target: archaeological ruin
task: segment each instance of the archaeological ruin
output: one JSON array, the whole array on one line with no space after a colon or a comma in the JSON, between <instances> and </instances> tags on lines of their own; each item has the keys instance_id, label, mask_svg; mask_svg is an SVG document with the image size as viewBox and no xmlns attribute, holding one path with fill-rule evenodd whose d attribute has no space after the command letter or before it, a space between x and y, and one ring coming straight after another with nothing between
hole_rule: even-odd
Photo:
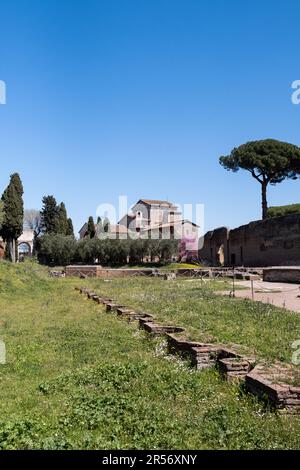
<instances>
[{"instance_id":1,"label":"archaeological ruin","mask_svg":"<svg viewBox=\"0 0 300 470\"><path fill-rule=\"evenodd\" d=\"M251 267L280 266L300 266L300 214L292 214L284 216L271 218L265 220L255 221L231 230L226 227L222 227L206 233L203 247L199 252L199 258L206 264L210 266L244 266Z\"/></svg>"}]
</instances>

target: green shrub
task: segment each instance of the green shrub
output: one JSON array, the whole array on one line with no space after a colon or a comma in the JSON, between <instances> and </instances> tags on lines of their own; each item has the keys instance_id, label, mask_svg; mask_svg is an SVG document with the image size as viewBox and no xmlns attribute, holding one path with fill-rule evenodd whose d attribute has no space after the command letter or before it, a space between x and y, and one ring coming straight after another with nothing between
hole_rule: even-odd
<instances>
[{"instance_id":1,"label":"green shrub","mask_svg":"<svg viewBox=\"0 0 300 470\"><path fill-rule=\"evenodd\" d=\"M279 206L275 206L269 207L268 212L268 218L270 218L299 213L300 213L300 204L290 204L292 205Z\"/></svg>"},{"instance_id":2,"label":"green shrub","mask_svg":"<svg viewBox=\"0 0 300 470\"><path fill-rule=\"evenodd\" d=\"M38 257L39 261L43 264L52 265L65 265L70 264L74 257L76 249L76 240L71 236L67 236L61 235L47 234L40 237L37 241L37 247Z\"/></svg>"}]
</instances>

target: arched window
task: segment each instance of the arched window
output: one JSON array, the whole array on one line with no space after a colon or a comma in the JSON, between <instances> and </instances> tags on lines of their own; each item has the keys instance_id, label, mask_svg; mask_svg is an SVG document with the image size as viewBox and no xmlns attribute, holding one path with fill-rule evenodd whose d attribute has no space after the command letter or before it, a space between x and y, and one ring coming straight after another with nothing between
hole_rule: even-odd
<instances>
[{"instance_id":1,"label":"arched window","mask_svg":"<svg viewBox=\"0 0 300 470\"><path fill-rule=\"evenodd\" d=\"M18 248L19 254L20 255L26 256L30 256L31 252L31 249L29 244L24 242L25 243L20 243Z\"/></svg>"}]
</instances>

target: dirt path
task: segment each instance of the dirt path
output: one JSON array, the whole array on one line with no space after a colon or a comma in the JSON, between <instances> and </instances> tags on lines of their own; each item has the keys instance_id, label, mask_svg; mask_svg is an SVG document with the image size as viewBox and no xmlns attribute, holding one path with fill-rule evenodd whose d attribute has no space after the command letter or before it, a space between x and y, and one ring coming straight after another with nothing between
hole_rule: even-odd
<instances>
[{"instance_id":1,"label":"dirt path","mask_svg":"<svg viewBox=\"0 0 300 470\"><path fill-rule=\"evenodd\" d=\"M266 303L300 313L300 284L279 283L267 282L257 280L253 282L253 293L250 281L236 281L236 286L240 286L246 288L246 289L235 291L235 296L239 298L247 298ZM221 292L216 292L216 294L229 295L229 291L223 291Z\"/></svg>"}]
</instances>

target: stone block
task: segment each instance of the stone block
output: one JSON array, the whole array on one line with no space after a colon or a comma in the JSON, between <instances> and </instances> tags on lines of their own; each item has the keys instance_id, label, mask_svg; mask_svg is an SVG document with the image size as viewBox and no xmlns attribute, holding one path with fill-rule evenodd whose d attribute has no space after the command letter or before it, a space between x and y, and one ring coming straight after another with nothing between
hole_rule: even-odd
<instances>
[{"instance_id":1,"label":"stone block","mask_svg":"<svg viewBox=\"0 0 300 470\"><path fill-rule=\"evenodd\" d=\"M134 313L134 310L129 309L125 307L119 307L118 309L117 307L117 312L118 316L126 316Z\"/></svg>"},{"instance_id":2,"label":"stone block","mask_svg":"<svg viewBox=\"0 0 300 470\"><path fill-rule=\"evenodd\" d=\"M87 292L87 296L90 300L91 299L95 296L98 295L93 291L89 291Z\"/></svg>"},{"instance_id":3,"label":"stone block","mask_svg":"<svg viewBox=\"0 0 300 470\"><path fill-rule=\"evenodd\" d=\"M154 321L154 317L151 315L147 313L143 313L140 315L142 315L139 319L139 327L143 329L144 322L145 323L155 322Z\"/></svg>"},{"instance_id":4,"label":"stone block","mask_svg":"<svg viewBox=\"0 0 300 470\"><path fill-rule=\"evenodd\" d=\"M99 296L98 299L98 303L101 304L106 305L108 303L112 303L113 301L113 299L105 297L103 297Z\"/></svg>"},{"instance_id":5,"label":"stone block","mask_svg":"<svg viewBox=\"0 0 300 470\"><path fill-rule=\"evenodd\" d=\"M300 414L300 386L293 385L293 380L297 372L293 366L277 363L271 366L258 365L249 373L246 375L245 382L247 391L253 394L259 398L270 403L274 408L283 413Z\"/></svg>"},{"instance_id":6,"label":"stone block","mask_svg":"<svg viewBox=\"0 0 300 470\"><path fill-rule=\"evenodd\" d=\"M185 329L180 327L172 326L166 326L157 324L152 321L151 322L147 321L148 322L143 322L139 325L146 331L154 335L163 335L167 333L180 333L185 331Z\"/></svg>"},{"instance_id":7,"label":"stone block","mask_svg":"<svg viewBox=\"0 0 300 470\"><path fill-rule=\"evenodd\" d=\"M189 355L191 360L191 364L196 367L197 370L201 370L206 368L210 368L215 366L219 349L218 345L207 344L202 344L202 346L192 347Z\"/></svg>"},{"instance_id":8,"label":"stone block","mask_svg":"<svg viewBox=\"0 0 300 470\"><path fill-rule=\"evenodd\" d=\"M121 307L117 309L117 314L120 316L124 317L129 321L144 320L150 322L153 318L151 315L143 313L144 312L136 312L133 310Z\"/></svg>"},{"instance_id":9,"label":"stone block","mask_svg":"<svg viewBox=\"0 0 300 470\"><path fill-rule=\"evenodd\" d=\"M218 358L217 361L218 367L222 375L229 381L235 380L236 379L240 380L245 378L248 373L252 370L255 364L255 358L238 357L224 358L222 359Z\"/></svg>"},{"instance_id":10,"label":"stone block","mask_svg":"<svg viewBox=\"0 0 300 470\"><path fill-rule=\"evenodd\" d=\"M193 341L190 341L185 338L181 337L177 337L172 334L167 334L168 349L170 353L175 353L180 355L185 358L190 360L192 365L196 367L199 370L206 368L215 366L220 346Z\"/></svg>"},{"instance_id":11,"label":"stone block","mask_svg":"<svg viewBox=\"0 0 300 470\"><path fill-rule=\"evenodd\" d=\"M167 337L168 349L170 353L177 353L183 356L189 355L192 347L198 347L202 346L203 343L200 342L190 341L183 337L178 337L173 334L169 333L165 336Z\"/></svg>"},{"instance_id":12,"label":"stone block","mask_svg":"<svg viewBox=\"0 0 300 470\"><path fill-rule=\"evenodd\" d=\"M116 312L118 308L124 307L122 305L109 302L107 303L106 304L106 311L109 312Z\"/></svg>"}]
</instances>

